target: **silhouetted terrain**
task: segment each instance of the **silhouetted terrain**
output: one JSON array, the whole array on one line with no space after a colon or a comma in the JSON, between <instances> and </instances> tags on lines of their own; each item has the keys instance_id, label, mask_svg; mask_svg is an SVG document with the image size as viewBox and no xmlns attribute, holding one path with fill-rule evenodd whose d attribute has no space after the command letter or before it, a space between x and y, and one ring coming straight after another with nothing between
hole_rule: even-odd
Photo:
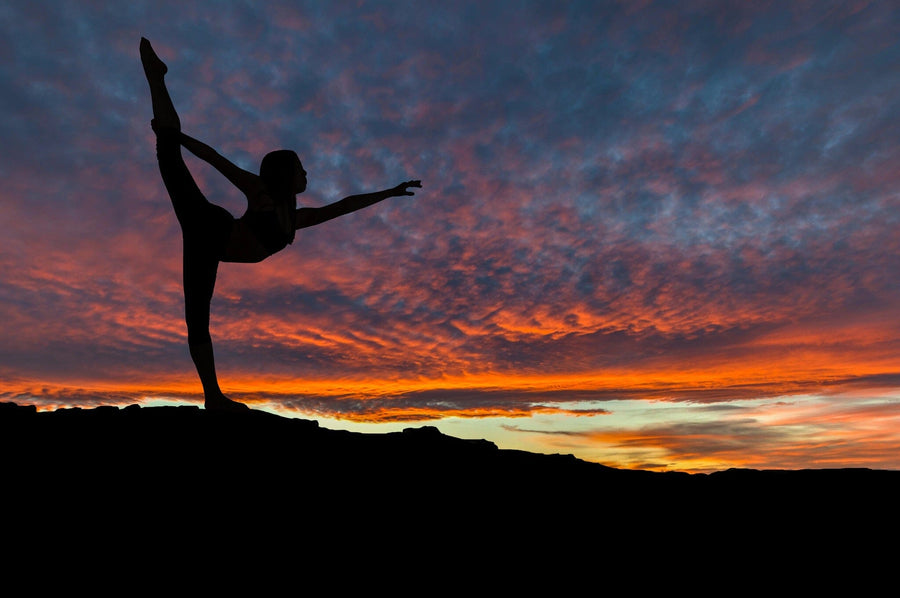
<instances>
[{"instance_id":1,"label":"silhouetted terrain","mask_svg":"<svg viewBox=\"0 0 900 598\"><path fill-rule=\"evenodd\" d=\"M193 407L106 407L38 412L32 407L0 402L0 446L3 452L6 503L29 505L55 503L172 504L200 505L224 501L242 508L332 513L340 507L344 517L377 517L438 515L527 516L534 522L546 519L580 521L587 528L686 526L742 526L759 532L757 525L848 526L891 513L900 472L863 469L780 471L732 470L707 475L619 470L561 455L546 455L500 449L485 440L464 440L444 435L431 426L396 433L364 434L322 429L313 421L286 418L256 410L245 414L217 413Z\"/></svg>"}]
</instances>

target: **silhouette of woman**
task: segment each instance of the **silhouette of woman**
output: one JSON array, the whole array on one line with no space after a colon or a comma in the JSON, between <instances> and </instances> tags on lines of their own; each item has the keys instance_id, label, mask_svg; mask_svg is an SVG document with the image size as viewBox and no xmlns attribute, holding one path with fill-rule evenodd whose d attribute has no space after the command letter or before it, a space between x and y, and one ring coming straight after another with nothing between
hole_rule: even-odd
<instances>
[{"instance_id":1,"label":"silhouette of woman","mask_svg":"<svg viewBox=\"0 0 900 598\"><path fill-rule=\"evenodd\" d=\"M189 350L203 387L206 409L242 411L249 409L246 405L226 398L218 384L209 329L210 308L219 262L257 263L294 242L294 230L315 225L374 204L390 197L415 195L409 187L422 187L419 180L406 181L388 190L351 196L319 208L296 208L296 195L307 188L307 175L296 153L290 150L277 150L269 153L262 159L259 175L243 170L220 155L212 148L182 132L179 118L164 81L167 67L154 51L146 38L141 38L140 54L145 74L150 87L153 115L151 126L156 135L156 152L161 175L182 231L183 243L183 281ZM248 204L245 214L236 220L226 209L209 202L196 184L183 159L182 146L220 172L246 196Z\"/></svg>"}]
</instances>

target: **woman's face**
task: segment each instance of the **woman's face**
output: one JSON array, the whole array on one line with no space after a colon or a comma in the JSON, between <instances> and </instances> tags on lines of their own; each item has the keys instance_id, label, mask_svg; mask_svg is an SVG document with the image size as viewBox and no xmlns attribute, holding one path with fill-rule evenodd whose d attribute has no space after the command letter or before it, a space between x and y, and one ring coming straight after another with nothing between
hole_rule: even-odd
<instances>
[{"instance_id":1,"label":"woman's face","mask_svg":"<svg viewBox=\"0 0 900 598\"><path fill-rule=\"evenodd\" d=\"M297 167L297 171L295 177L295 193L300 193L304 192L307 186L307 174L300 162L298 162Z\"/></svg>"}]
</instances>

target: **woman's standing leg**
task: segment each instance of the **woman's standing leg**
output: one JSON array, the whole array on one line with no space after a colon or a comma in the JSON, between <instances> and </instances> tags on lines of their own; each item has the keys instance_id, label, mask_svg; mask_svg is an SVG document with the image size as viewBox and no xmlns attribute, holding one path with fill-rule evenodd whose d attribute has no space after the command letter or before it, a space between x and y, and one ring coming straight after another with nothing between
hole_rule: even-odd
<instances>
[{"instance_id":1,"label":"woman's standing leg","mask_svg":"<svg viewBox=\"0 0 900 598\"><path fill-rule=\"evenodd\" d=\"M198 246L185 238L183 260L183 283L185 303L185 318L187 326L189 351L201 381L207 408L216 407L224 401L229 402L220 389L217 378L211 337L209 331L210 307L215 285L218 263L218 259L210 254L207 248Z\"/></svg>"}]
</instances>

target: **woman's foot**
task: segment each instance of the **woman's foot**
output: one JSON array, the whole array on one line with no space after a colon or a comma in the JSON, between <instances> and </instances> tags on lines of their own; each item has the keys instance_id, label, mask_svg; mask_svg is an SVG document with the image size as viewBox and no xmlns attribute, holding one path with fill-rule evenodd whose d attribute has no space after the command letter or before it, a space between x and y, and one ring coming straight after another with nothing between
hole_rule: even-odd
<instances>
[{"instance_id":1,"label":"woman's foot","mask_svg":"<svg viewBox=\"0 0 900 598\"><path fill-rule=\"evenodd\" d=\"M167 67L163 61L157 56L150 43L146 38L142 37L140 44L140 54L145 74L149 80L158 77L163 77L167 72Z\"/></svg>"},{"instance_id":2,"label":"woman's foot","mask_svg":"<svg viewBox=\"0 0 900 598\"><path fill-rule=\"evenodd\" d=\"M206 396L204 405L206 410L217 411L240 412L246 412L250 411L250 407L245 404L229 399L220 393L219 395L213 396Z\"/></svg>"},{"instance_id":3,"label":"woman's foot","mask_svg":"<svg viewBox=\"0 0 900 598\"><path fill-rule=\"evenodd\" d=\"M154 51L149 41L142 37L140 44L140 54L143 67L150 89L154 118L153 129L158 133L160 129L180 130L180 120L173 104L165 83L164 76L167 72L167 67Z\"/></svg>"}]
</instances>

